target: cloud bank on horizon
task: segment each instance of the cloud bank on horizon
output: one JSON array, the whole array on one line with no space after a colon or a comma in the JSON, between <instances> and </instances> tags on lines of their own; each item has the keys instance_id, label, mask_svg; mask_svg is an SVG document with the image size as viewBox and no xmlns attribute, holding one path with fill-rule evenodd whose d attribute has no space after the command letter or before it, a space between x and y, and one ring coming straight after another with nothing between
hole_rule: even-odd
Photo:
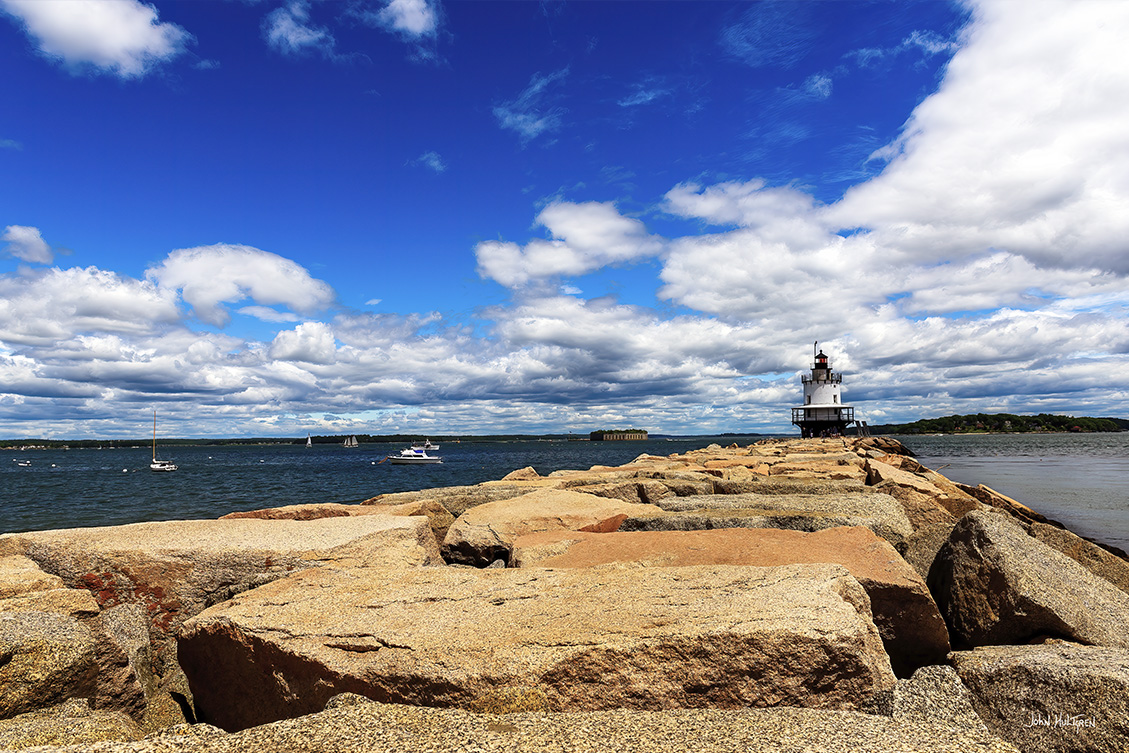
<instances>
[{"instance_id":1,"label":"cloud bank on horizon","mask_svg":"<svg viewBox=\"0 0 1129 753\"><path fill-rule=\"evenodd\" d=\"M35 129L36 117L2 123L0 163L46 182L3 189L0 211L0 436L135 436L155 405L178 435L300 436L303 432L450 433L576 431L632 425L667 433L785 431L815 339L845 374L844 395L871 424L969 411L1129 416L1129 395L1114 377L1129 361L1129 68L1123 64L1129 5L1098 0L978 1L951 7L941 21L908 16L890 37L853 39L834 59L811 59L831 30L799 4L768 2L742 6L663 3L673 28L706 27L691 57L710 63L665 70L606 52L616 23L599 4L523 7L475 3L486 14L551 38L558 56L517 55L493 67L460 8L423 0L364 3L148 4L132 0L0 0L22 67L52 82L48 97L106 97L114 107L153 108L150 97L173 102L198 78L248 77L242 66L274 65L273 86L303 76L373 78L340 96L373 119L363 127L344 117L331 125L348 157L315 130L337 107L329 95L261 112L256 130L227 126L257 89L243 79L174 114L194 121L193 133L160 144L158 162L129 159L153 134L108 157L141 189L80 223L85 197L65 184L100 166L86 163L110 121ZM247 18L240 43L257 33L260 48L224 58L201 12ZM730 141L663 153L661 134L681 121L689 133L711 127L725 111ZM433 100L424 85L467 64L470 49L482 56L475 87ZM358 196L380 196L388 211L347 233L341 215ZM162 184L199 181L166 220L143 223L141 214L162 212ZM868 112L902 78L916 76L882 119ZM229 161L202 176L191 149L205 147ZM721 103L711 88L722 80L739 80L744 101ZM349 191L318 204L319 180L350 181ZM57 143L76 142L65 165L37 161ZM238 203L192 200L238 182ZM296 122L273 142L271 119ZM255 204L282 182L286 195ZM630 4L619 12L648 13L652 5ZM362 176L350 166L375 154Z\"/></svg>"}]
</instances>

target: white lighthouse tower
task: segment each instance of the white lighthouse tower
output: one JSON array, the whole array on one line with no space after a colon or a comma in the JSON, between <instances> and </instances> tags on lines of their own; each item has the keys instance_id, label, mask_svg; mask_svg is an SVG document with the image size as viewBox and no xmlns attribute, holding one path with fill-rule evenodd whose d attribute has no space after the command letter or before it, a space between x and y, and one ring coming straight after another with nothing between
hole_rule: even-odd
<instances>
[{"instance_id":1,"label":"white lighthouse tower","mask_svg":"<svg viewBox=\"0 0 1129 753\"><path fill-rule=\"evenodd\" d=\"M844 434L847 426L854 422L853 406L843 404L841 390L842 375L833 372L827 356L820 350L815 355L810 375L801 375L804 400L804 406L792 408L792 423L800 427L802 437L838 436Z\"/></svg>"}]
</instances>

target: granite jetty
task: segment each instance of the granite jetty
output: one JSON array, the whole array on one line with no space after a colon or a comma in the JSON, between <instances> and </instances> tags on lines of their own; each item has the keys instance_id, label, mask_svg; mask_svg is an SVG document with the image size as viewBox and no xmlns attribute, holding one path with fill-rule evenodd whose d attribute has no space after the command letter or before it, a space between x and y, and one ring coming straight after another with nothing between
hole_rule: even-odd
<instances>
[{"instance_id":1,"label":"granite jetty","mask_svg":"<svg viewBox=\"0 0 1129 753\"><path fill-rule=\"evenodd\" d=\"M643 455L626 465L540 474L528 467L486 484L379 495L360 503L270 507L220 518L0 535L0 751L333 751L687 751L1129 751L1129 566L1124 553L1090 542L989 488L960 485L921 465L894 439L869 437L766 440L747 447L715 445L670 457Z\"/></svg>"}]
</instances>

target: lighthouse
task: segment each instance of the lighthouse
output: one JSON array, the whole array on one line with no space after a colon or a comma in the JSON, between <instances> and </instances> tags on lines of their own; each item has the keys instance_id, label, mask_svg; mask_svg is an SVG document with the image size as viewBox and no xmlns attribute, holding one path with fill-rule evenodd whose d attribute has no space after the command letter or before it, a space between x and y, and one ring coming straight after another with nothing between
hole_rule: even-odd
<instances>
[{"instance_id":1,"label":"lighthouse","mask_svg":"<svg viewBox=\"0 0 1129 753\"><path fill-rule=\"evenodd\" d=\"M841 389L842 375L832 371L828 357L820 350L815 354L810 376L806 374L801 376L804 402L803 406L792 408L792 423L800 427L802 437L838 436L844 433L847 426L854 422L853 406L843 404ZM814 347L818 348L818 341Z\"/></svg>"}]
</instances>

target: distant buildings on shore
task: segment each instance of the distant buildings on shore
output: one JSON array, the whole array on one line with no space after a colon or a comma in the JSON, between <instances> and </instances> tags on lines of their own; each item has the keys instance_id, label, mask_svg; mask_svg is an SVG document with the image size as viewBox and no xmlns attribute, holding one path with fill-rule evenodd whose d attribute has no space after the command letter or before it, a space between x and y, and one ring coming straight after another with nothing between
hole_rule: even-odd
<instances>
[{"instance_id":1,"label":"distant buildings on shore","mask_svg":"<svg viewBox=\"0 0 1129 753\"><path fill-rule=\"evenodd\" d=\"M589 441L613 441L636 440L648 440L648 434L647 430L630 429L626 430L604 430L594 431L589 434Z\"/></svg>"}]
</instances>

